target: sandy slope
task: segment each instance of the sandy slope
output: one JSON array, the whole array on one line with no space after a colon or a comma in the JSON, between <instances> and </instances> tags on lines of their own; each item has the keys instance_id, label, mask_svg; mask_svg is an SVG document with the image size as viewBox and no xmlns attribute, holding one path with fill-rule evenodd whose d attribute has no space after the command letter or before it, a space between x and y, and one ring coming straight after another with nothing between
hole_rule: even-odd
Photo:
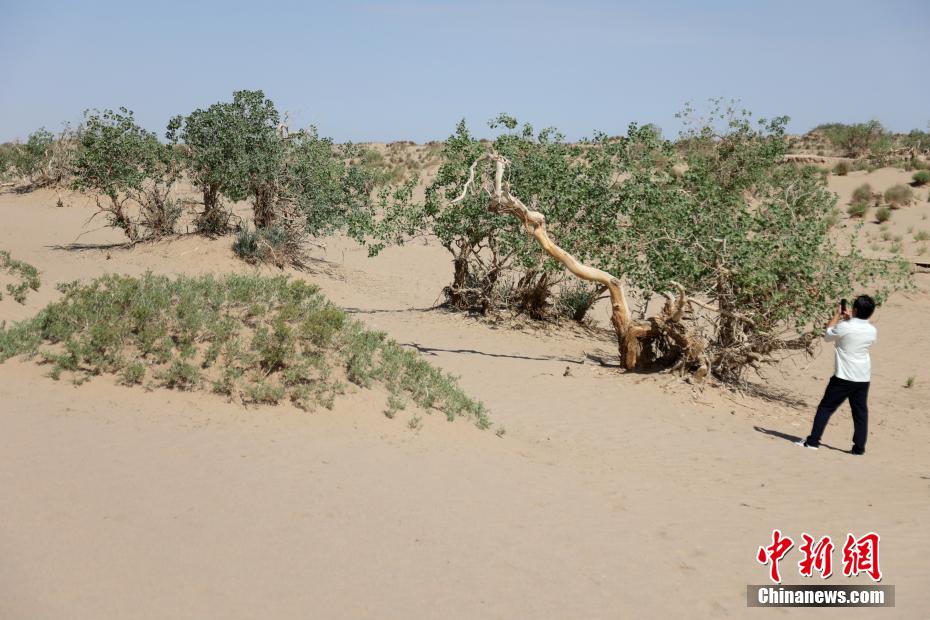
<instances>
[{"instance_id":1,"label":"sandy slope","mask_svg":"<svg viewBox=\"0 0 930 620\"><path fill-rule=\"evenodd\" d=\"M847 532L880 532L884 583L897 585L898 605L887 617L926 618L930 607L925 574L930 546L930 476L926 313L928 277L920 276L921 290L897 296L879 313L869 454L860 460L847 455L851 426L847 410L839 411L824 440L834 449L801 450L785 439L805 435L813 412L712 391L698 392L665 376L627 375L582 361L584 351L612 352L611 342L595 334L505 329L430 310L450 267L442 249L421 245L388 249L376 262L344 240L333 239L310 275L335 302L456 374L471 393L485 401L505 437L430 415L419 432L381 414L383 398L377 392L355 391L332 412L305 414L286 406L245 409L208 395L129 389L103 377L80 387L53 381L35 364L11 361L0 367L0 618L427 618L744 617L746 583L765 583L766 571L753 557L777 526L797 539L803 531L842 539ZM0 304L0 319L24 319L57 295L52 283L109 272L201 272L249 269L231 259L227 241L189 237L136 249L70 247L92 210L84 197L66 196L67 208L54 208L54 194L42 192L26 196L0 195L0 246L43 270L43 287L20 306L7 297ZM814 360L791 360L770 375L813 405L832 369L832 352L824 348ZM789 616L873 617L875 611L780 610ZM110 230L81 236L79 243L104 245L121 240ZM796 551L781 565L786 583L799 583ZM908 375L916 375L915 388L901 387ZM869 582L838 577L832 583Z\"/></svg>"}]
</instances>

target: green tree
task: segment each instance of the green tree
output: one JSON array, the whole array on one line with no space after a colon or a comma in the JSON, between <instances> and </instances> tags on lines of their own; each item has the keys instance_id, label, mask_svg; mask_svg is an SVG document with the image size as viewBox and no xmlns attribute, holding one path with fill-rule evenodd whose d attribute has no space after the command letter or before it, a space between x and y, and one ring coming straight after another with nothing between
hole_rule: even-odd
<instances>
[{"instance_id":1,"label":"green tree","mask_svg":"<svg viewBox=\"0 0 930 620\"><path fill-rule=\"evenodd\" d=\"M751 114L718 99L703 119L689 107L682 115L687 127L675 144L648 126L631 125L625 138L607 139L603 135L575 146L534 135L530 127L515 133L516 123L504 116L509 131L487 147L471 139L462 124L447 144L444 164L423 206L403 204L387 217L387 230L405 236L422 229L437 236L454 256L457 276L461 264L473 275L472 265L501 265L500 255L521 275L549 268L539 261L539 219L519 208L518 198L545 217L548 238L561 247L546 253L568 266L563 250L586 265L622 278L640 301L639 318L632 317L621 294L611 288L615 318L622 358L626 366L675 365L737 383L745 378L745 370L776 359L780 351L811 350L819 324L838 299L867 286L880 299L907 280L906 264L865 260L855 249L842 251L829 231L836 200L815 168L785 162L787 117L752 122ZM646 317L648 302L678 290L658 316ZM493 167L503 163L503 178L498 184ZM599 276L594 280L606 287L609 280ZM551 264L551 270L561 273L562 264ZM514 214L524 225L514 226ZM471 188L460 201L465 186Z\"/></svg>"},{"instance_id":2,"label":"green tree","mask_svg":"<svg viewBox=\"0 0 930 620\"><path fill-rule=\"evenodd\" d=\"M890 134L878 120L871 120L866 122L850 124L834 123L822 125L816 129L824 133L828 140L850 157L859 157L877 151L884 151L890 149Z\"/></svg>"},{"instance_id":3,"label":"green tree","mask_svg":"<svg viewBox=\"0 0 930 620\"><path fill-rule=\"evenodd\" d=\"M98 192L97 205L107 218L108 224L121 229L131 241L172 234L182 209L169 194L180 173L180 163L173 148L160 142L155 134L140 127L135 121L132 111L121 108L117 111L88 111L85 115L84 125L79 134L79 149L73 165L74 185L76 189ZM130 207L130 203L137 203L138 212Z\"/></svg>"},{"instance_id":4,"label":"green tree","mask_svg":"<svg viewBox=\"0 0 930 620\"><path fill-rule=\"evenodd\" d=\"M361 238L369 228L371 221L371 195L376 183L375 173L366 167L349 163L358 157L361 149L351 144L336 146L331 139L319 136L317 129L312 127L292 133L286 139L285 169L280 193L282 200L295 207L304 219L304 231L312 236L330 235L337 230L344 229L354 238Z\"/></svg>"},{"instance_id":5,"label":"green tree","mask_svg":"<svg viewBox=\"0 0 930 620\"><path fill-rule=\"evenodd\" d=\"M375 227L375 237L382 243L402 243L407 239L425 234L434 236L452 256L453 269L450 283L444 290L448 302L455 308L486 313L502 307L510 307L540 318L552 311L552 291L564 277L557 262L541 256L538 248L523 230L513 229L507 216L486 210L487 195L471 193L458 203L450 203L461 192L473 163L488 148L470 134L463 120L444 145L442 152L443 163L434 182L427 188L425 202L409 203L409 188L400 188L382 220ZM546 218L568 251L589 256L600 239L595 223L608 215L611 204L610 188L614 181L608 152L592 143L570 144L556 130L549 128L538 132L529 124L519 125L516 119L502 114L489 125L501 132L490 147L511 161L509 180L514 192L549 206ZM479 162L478 176L489 173L490 162ZM382 246L376 243L371 250L375 254ZM588 218L585 224L580 217L583 213Z\"/></svg>"},{"instance_id":6,"label":"green tree","mask_svg":"<svg viewBox=\"0 0 930 620\"><path fill-rule=\"evenodd\" d=\"M234 201L252 199L255 227L262 228L270 226L274 219L274 209L281 183L285 150L279 131L281 117L273 102L259 90L241 90L233 93L233 101L213 104L205 110L196 110L185 118L176 117L169 123L168 138L174 140L180 138L187 147L192 178L203 193L205 210L199 219L209 231L224 220L219 213L219 198L221 194Z\"/></svg>"},{"instance_id":7,"label":"green tree","mask_svg":"<svg viewBox=\"0 0 930 620\"><path fill-rule=\"evenodd\" d=\"M273 102L259 90L243 90L234 92L232 102L215 103L205 110L198 109L186 117L178 116L170 120L167 136L172 142L183 141L187 155L187 164L192 180L203 193L204 211L198 216L197 223L200 230L210 233L225 232L228 218L223 212L220 200L222 195L234 201L252 198L255 226L261 228L272 225L284 159L284 144L279 134L281 117Z\"/></svg>"},{"instance_id":8,"label":"green tree","mask_svg":"<svg viewBox=\"0 0 930 620\"><path fill-rule=\"evenodd\" d=\"M29 135L25 143L17 145L13 151L11 159L12 165L20 176L26 178L29 182L33 182L35 178L42 175L51 160L53 144L56 136L43 127Z\"/></svg>"}]
</instances>

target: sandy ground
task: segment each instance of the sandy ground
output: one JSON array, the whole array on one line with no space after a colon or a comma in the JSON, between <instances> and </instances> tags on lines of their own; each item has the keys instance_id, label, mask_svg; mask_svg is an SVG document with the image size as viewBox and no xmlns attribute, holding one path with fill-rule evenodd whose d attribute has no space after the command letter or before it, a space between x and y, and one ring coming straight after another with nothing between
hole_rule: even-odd
<instances>
[{"instance_id":1,"label":"sandy ground","mask_svg":"<svg viewBox=\"0 0 930 620\"><path fill-rule=\"evenodd\" d=\"M832 350L823 347L815 358L790 360L768 374L772 384L790 389L808 406L769 403L713 389L698 391L667 376L627 374L583 361L585 351L611 354L612 342L594 333L503 328L424 308L432 307L451 267L443 250L423 244L389 249L375 261L345 240L331 239L308 278L322 286L333 301L455 374L470 393L484 401L504 436L432 415L414 432L402 414L390 421L381 413L383 394L356 390L333 410L308 415L288 406L243 408L211 395L124 388L105 376L78 387L49 379L43 367L13 359L0 367L0 618L523 618L746 617L746 584L766 584L767 570L753 559L777 527L792 536L880 532L883 582L897 588L896 610L779 609L761 613L781 616L925 618L930 615L926 570L930 549L930 476L926 311L930 308L930 276L918 276L918 290L897 295L875 315L880 337L873 351L872 427L866 457L847 455L852 430L848 408L837 413L818 452L799 449L788 441L806 434L823 385L832 372ZM44 286L21 306L6 295L0 303L0 319L22 320L58 296L54 283L112 272L196 273L251 269L232 259L228 241L188 237L129 250L108 246L122 240L110 230L90 232L76 240L93 210L88 199L69 193L59 209L52 191L23 196L0 194L0 247L41 269ZM929 206L923 189L920 203L895 214L892 225L920 227ZM814 583L798 576L796 548L781 565L785 583ZM877 189L898 182L894 172L877 171L866 178ZM866 175L855 172L836 186L842 200ZM831 584L871 583L867 577L838 577Z\"/></svg>"}]
</instances>

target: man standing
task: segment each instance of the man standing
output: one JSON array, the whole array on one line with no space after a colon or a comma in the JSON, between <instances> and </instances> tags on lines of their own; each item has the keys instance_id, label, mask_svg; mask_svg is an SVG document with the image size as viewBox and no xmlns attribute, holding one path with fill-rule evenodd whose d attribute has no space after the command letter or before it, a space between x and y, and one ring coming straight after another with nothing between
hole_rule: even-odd
<instances>
[{"instance_id":1,"label":"man standing","mask_svg":"<svg viewBox=\"0 0 930 620\"><path fill-rule=\"evenodd\" d=\"M868 416L867 401L871 369L869 349L877 337L877 330L868 320L874 312L875 301L867 295L860 295L853 303L851 316L840 307L825 328L824 341L835 343L835 371L827 386L823 397L817 409L810 435L798 444L811 449L817 449L830 417L843 402L848 399L852 412L854 427L852 455L864 455L867 436Z\"/></svg>"}]
</instances>

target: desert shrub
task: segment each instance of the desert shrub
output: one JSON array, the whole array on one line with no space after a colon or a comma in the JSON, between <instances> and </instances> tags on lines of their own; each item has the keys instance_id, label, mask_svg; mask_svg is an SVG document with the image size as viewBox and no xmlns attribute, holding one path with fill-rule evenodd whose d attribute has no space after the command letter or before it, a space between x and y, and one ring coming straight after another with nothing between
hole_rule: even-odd
<instances>
[{"instance_id":1,"label":"desert shrub","mask_svg":"<svg viewBox=\"0 0 930 620\"><path fill-rule=\"evenodd\" d=\"M85 114L84 126L79 134L80 147L73 166L75 189L97 192L97 206L107 218L108 225L121 229L131 241L171 235L182 211L180 205L171 195L171 189L180 176L181 169L175 150L159 141L155 134L140 127L129 110L121 108L117 111L107 110L103 112L90 111ZM131 206L132 202L139 208L135 213Z\"/></svg>"},{"instance_id":2,"label":"desert shrub","mask_svg":"<svg viewBox=\"0 0 930 620\"><path fill-rule=\"evenodd\" d=\"M717 101L710 113L698 117L690 107L681 114L687 128L675 144L632 124L626 136L589 141L567 158L544 159L534 148L505 153L496 141L493 147L510 161L505 176L511 192L544 213L549 233L564 249L581 260L626 280L644 315L647 302L680 286L686 291L703 291L711 314L695 317L692 334L701 333L700 355L712 373L724 381L741 381L744 372L785 352L809 350L834 300L858 287L875 286L879 299L908 279L907 266L900 262L866 261L855 248L842 252L829 231L837 199L813 167L784 163L786 116L752 123L750 114ZM484 144L473 145L461 131L447 142L446 164L437 181L446 184L429 213L443 213L461 227L459 237L470 252L475 237L489 246L508 232L525 242L527 234L511 218L499 221L492 192L493 173L477 162L474 189L455 205L449 200L460 195L472 162L488 150ZM686 364L676 343L658 338L644 343L640 357L663 365ZM513 248L497 242L487 256ZM683 159L679 174L672 174L675 158ZM539 246L532 246L528 254L538 261Z\"/></svg>"},{"instance_id":3,"label":"desert shrub","mask_svg":"<svg viewBox=\"0 0 930 620\"><path fill-rule=\"evenodd\" d=\"M60 183L64 180L69 171L69 166L74 154L74 134L67 125L57 136L43 127L29 135L25 143L8 143L0 146L0 178L11 178L20 181L16 191L26 191Z\"/></svg>"},{"instance_id":4,"label":"desert shrub","mask_svg":"<svg viewBox=\"0 0 930 620\"><path fill-rule=\"evenodd\" d=\"M350 165L348 161L360 158L360 149L352 145L337 146L330 139L321 137L314 127L294 132L288 130L273 102L260 91L235 91L232 102L215 103L205 110L196 110L187 116L176 116L169 124L167 136L173 143L181 143L186 165L194 182L203 194L204 209L195 222L201 232L215 234L224 232L229 224L229 216L221 203L223 197L233 201L251 199L255 229L275 228L312 235L326 234L345 226L351 233L364 229L370 215L370 196L378 180L371 167Z\"/></svg>"},{"instance_id":5,"label":"desert shrub","mask_svg":"<svg viewBox=\"0 0 930 620\"><path fill-rule=\"evenodd\" d=\"M219 280L211 276L170 278L148 274L140 278L109 274L86 284L75 282L61 286L63 299L46 307L33 319L0 328L0 362L18 354L36 357L51 365L53 377L68 374L77 382L100 373L118 374L124 383L137 384L150 377L149 386L189 390L207 389L249 402L272 403L287 399L302 407L331 406L347 380L362 386L382 385L397 398L405 397L425 409L443 411L449 420L466 415L482 428L490 426L484 407L464 394L454 379L380 333L371 331L330 304L313 285L289 279L231 275Z\"/></svg>"},{"instance_id":6,"label":"desert shrub","mask_svg":"<svg viewBox=\"0 0 930 620\"><path fill-rule=\"evenodd\" d=\"M282 268L289 264L300 266L304 264L304 234L302 230L282 227L279 223L262 229L252 229L244 228L238 232L232 246L233 252L241 259L251 264L266 263Z\"/></svg>"},{"instance_id":7,"label":"desert shrub","mask_svg":"<svg viewBox=\"0 0 930 620\"><path fill-rule=\"evenodd\" d=\"M876 218L877 222L882 223L886 222L891 219L892 212L890 208L886 206L881 206L876 212Z\"/></svg>"},{"instance_id":8,"label":"desert shrub","mask_svg":"<svg viewBox=\"0 0 930 620\"><path fill-rule=\"evenodd\" d=\"M221 204L221 195L235 201L252 198L255 227L262 228L271 225L274 218L274 206L277 199L277 188L284 160L284 143L279 132L281 117L273 102L265 97L262 91L241 90L233 93L233 101L216 103L205 110L198 109L186 117L178 116L169 121L167 137L173 142L182 141L185 147L185 162L193 181L203 194L204 211L196 219L198 230L210 234L224 232L228 224L228 217Z\"/></svg>"},{"instance_id":9,"label":"desert shrub","mask_svg":"<svg viewBox=\"0 0 930 620\"><path fill-rule=\"evenodd\" d=\"M285 164L279 200L283 212L296 214L305 232L312 236L327 235L341 229L358 240L370 229L372 214L371 194L382 182L366 167L347 163L357 158L360 149L353 145L335 145L331 139L319 136L316 127L290 133L287 139ZM417 179L412 179L408 184L411 188Z\"/></svg>"},{"instance_id":10,"label":"desert shrub","mask_svg":"<svg viewBox=\"0 0 930 620\"><path fill-rule=\"evenodd\" d=\"M717 316L707 337L714 373L724 380L739 380L744 370L780 351L807 349L833 301L857 287L879 285L886 293L907 278L907 266L866 260L854 249L842 253L830 233L830 221L837 198L811 168L784 164L786 116L752 123L748 112L718 106L705 115L683 114L686 124L682 135L687 171L680 179L658 174L651 167L634 161L621 188L626 226L614 228L621 236L614 248L643 248L638 252L621 252L611 273L621 273L649 299L679 283L688 291L706 291ZM701 119L726 118L722 128Z\"/></svg>"},{"instance_id":11,"label":"desert shrub","mask_svg":"<svg viewBox=\"0 0 930 620\"><path fill-rule=\"evenodd\" d=\"M847 210L847 212L851 217L862 218L865 216L869 208L868 202L857 201L850 204Z\"/></svg>"},{"instance_id":12,"label":"desert shrub","mask_svg":"<svg viewBox=\"0 0 930 620\"><path fill-rule=\"evenodd\" d=\"M560 288L556 304L560 314L577 322L583 322L595 301L605 292L602 287L591 285L580 281L572 280L564 283Z\"/></svg>"},{"instance_id":13,"label":"desert shrub","mask_svg":"<svg viewBox=\"0 0 930 620\"><path fill-rule=\"evenodd\" d=\"M5 271L16 279L17 283L7 283L6 290L19 304L24 304L27 294L29 290L37 291L41 284L39 273L37 269L32 265L12 258L9 252L0 249L0 269ZM0 299L2 299L2 294L0 294Z\"/></svg>"},{"instance_id":14,"label":"desert shrub","mask_svg":"<svg viewBox=\"0 0 930 620\"><path fill-rule=\"evenodd\" d=\"M833 169L833 173L838 176L846 176L850 170L850 164L845 161L840 161L835 165Z\"/></svg>"},{"instance_id":15,"label":"desert shrub","mask_svg":"<svg viewBox=\"0 0 930 620\"><path fill-rule=\"evenodd\" d=\"M930 183L930 171L924 170L920 170L915 172L912 178L915 185L920 186L927 185L925 184Z\"/></svg>"},{"instance_id":16,"label":"desert shrub","mask_svg":"<svg viewBox=\"0 0 930 620\"><path fill-rule=\"evenodd\" d=\"M915 129L904 136L902 141L904 146L915 149L918 152L930 152L930 133Z\"/></svg>"},{"instance_id":17,"label":"desert shrub","mask_svg":"<svg viewBox=\"0 0 930 620\"><path fill-rule=\"evenodd\" d=\"M859 157L870 152L878 147L884 149L889 141L888 132L877 119L862 123L848 124L836 123L818 126L817 130L821 131L832 144L850 157Z\"/></svg>"},{"instance_id":18,"label":"desert shrub","mask_svg":"<svg viewBox=\"0 0 930 620\"><path fill-rule=\"evenodd\" d=\"M917 242L927 241L930 240L930 232L925 230L921 230L914 234L914 240Z\"/></svg>"},{"instance_id":19,"label":"desert shrub","mask_svg":"<svg viewBox=\"0 0 930 620\"><path fill-rule=\"evenodd\" d=\"M913 199L913 191L908 187L904 185L898 184L886 190L884 194L885 201L894 207L904 206L910 203Z\"/></svg>"},{"instance_id":20,"label":"desert shrub","mask_svg":"<svg viewBox=\"0 0 930 620\"><path fill-rule=\"evenodd\" d=\"M41 173L50 163L52 152L52 146L55 140L55 136L43 127L29 135L25 143L17 145L12 155L12 165L18 174L30 180Z\"/></svg>"},{"instance_id":21,"label":"desert shrub","mask_svg":"<svg viewBox=\"0 0 930 620\"><path fill-rule=\"evenodd\" d=\"M871 186L867 183L865 183L857 187L853 192L851 203L864 203L868 204L872 199L873 194Z\"/></svg>"},{"instance_id":22,"label":"desert shrub","mask_svg":"<svg viewBox=\"0 0 930 620\"><path fill-rule=\"evenodd\" d=\"M452 279L443 291L450 307L484 314L508 308L539 318L550 315L553 309L552 290L562 279L561 268L552 260L542 258L534 241L523 232L512 229L508 215L490 213L486 208L486 197L473 193L454 206L450 201L462 191L472 163L488 147L470 134L463 120L442 147L443 162L433 183L427 188L425 202L412 204L409 186L394 194L383 219L377 223L374 233L377 242L371 247L374 254L386 243L401 243L406 239L422 235L432 235L452 257ZM609 192L615 181L605 136L595 139L598 149L588 144L568 144L555 129L534 130L528 123L520 126L514 118L502 114L489 125L500 132L491 147L512 161L511 186L522 195L532 196L548 206L547 221L565 248L579 256L591 256L599 240L591 225L616 208ZM488 162L480 162L478 173L488 172ZM588 224L578 217L587 213Z\"/></svg>"}]
</instances>

